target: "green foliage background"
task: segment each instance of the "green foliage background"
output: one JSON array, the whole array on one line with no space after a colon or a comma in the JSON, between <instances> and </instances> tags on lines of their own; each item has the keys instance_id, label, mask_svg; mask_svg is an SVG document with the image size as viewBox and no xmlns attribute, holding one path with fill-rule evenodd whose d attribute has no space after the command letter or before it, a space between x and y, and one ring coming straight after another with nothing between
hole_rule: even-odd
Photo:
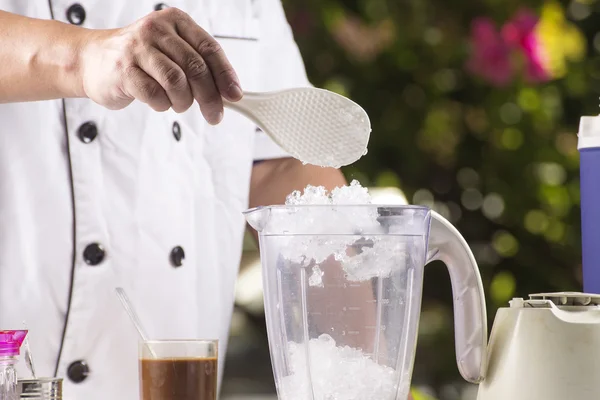
<instances>
[{"instance_id":1,"label":"green foliage background","mask_svg":"<svg viewBox=\"0 0 600 400\"><path fill-rule=\"evenodd\" d=\"M518 80L507 88L498 89L466 73L464 66L469 54L470 23L474 17L487 16L502 24L524 5L539 11L543 1L492 0L285 0L285 6L313 84L339 92L352 98L366 109L372 121L373 131L368 155L344 171L349 179L357 178L363 185L400 187L411 202L431 205L448 216L471 244L478 260L487 292L489 322L491 326L497 307L505 305L509 299L543 291L581 290L580 212L579 205L579 164L576 133L580 116L598 114L600 81L600 37L596 36L600 22L600 4L590 0L561 1L565 14L585 35L587 54L584 60L569 63L566 77L543 84L530 85ZM415 382L424 381L436 385L459 380L454 358L451 294L448 276L442 266L432 266L427 269Z\"/></svg>"}]
</instances>

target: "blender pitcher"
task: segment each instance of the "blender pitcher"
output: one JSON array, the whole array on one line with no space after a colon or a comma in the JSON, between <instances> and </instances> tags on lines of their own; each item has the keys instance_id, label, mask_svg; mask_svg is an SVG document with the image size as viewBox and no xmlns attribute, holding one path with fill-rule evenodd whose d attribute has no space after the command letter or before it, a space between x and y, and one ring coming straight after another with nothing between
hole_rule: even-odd
<instances>
[{"instance_id":1,"label":"blender pitcher","mask_svg":"<svg viewBox=\"0 0 600 400\"><path fill-rule=\"evenodd\" d=\"M405 400L408 396L415 352L421 302L424 265L434 260L442 260L449 269L453 291L457 362L459 370L465 380L476 384L484 378L487 329L484 293L476 261L465 240L449 222L437 213L425 207L408 206L340 205L326 204L260 207L246 211L245 215L250 225L258 231L263 274L264 299L268 337L278 397L282 400Z\"/></svg>"}]
</instances>

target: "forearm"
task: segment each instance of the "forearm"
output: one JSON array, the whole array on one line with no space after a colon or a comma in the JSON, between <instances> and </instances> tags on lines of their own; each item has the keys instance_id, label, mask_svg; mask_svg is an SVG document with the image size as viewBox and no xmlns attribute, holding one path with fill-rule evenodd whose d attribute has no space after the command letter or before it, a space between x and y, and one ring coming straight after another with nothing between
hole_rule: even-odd
<instances>
[{"instance_id":1,"label":"forearm","mask_svg":"<svg viewBox=\"0 0 600 400\"><path fill-rule=\"evenodd\" d=\"M79 63L78 56L83 36L87 33L85 29L55 21L35 19L0 11L0 59L3 63L0 67L0 103L43 100L73 97L83 97L83 92L79 77Z\"/></svg>"},{"instance_id":2,"label":"forearm","mask_svg":"<svg viewBox=\"0 0 600 400\"><path fill-rule=\"evenodd\" d=\"M310 165L303 165L300 161L290 158L285 159L267 160L255 166L253 170L250 193L250 206L255 207L261 205L270 205L283 204L288 194L295 190L303 190L307 185L322 186L329 190L337 187L346 185L347 183L341 171L335 169L318 167Z\"/></svg>"}]
</instances>

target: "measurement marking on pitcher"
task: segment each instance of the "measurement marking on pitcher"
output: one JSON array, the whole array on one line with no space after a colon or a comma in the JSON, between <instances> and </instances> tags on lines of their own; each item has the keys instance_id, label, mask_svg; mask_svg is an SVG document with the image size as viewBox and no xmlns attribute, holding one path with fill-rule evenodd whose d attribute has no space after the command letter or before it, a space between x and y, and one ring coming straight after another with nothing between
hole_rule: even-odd
<instances>
[{"instance_id":1,"label":"measurement marking on pitcher","mask_svg":"<svg viewBox=\"0 0 600 400\"><path fill-rule=\"evenodd\" d=\"M390 304L390 299L382 299L378 301L381 302L382 305L386 305ZM368 304L374 304L378 302L377 298L364 301Z\"/></svg>"},{"instance_id":2,"label":"measurement marking on pitcher","mask_svg":"<svg viewBox=\"0 0 600 400\"><path fill-rule=\"evenodd\" d=\"M302 314L305 316L303 320L303 335L304 343L309 343L308 318L308 309L307 294L306 281L307 283L306 273L305 269L301 269L301 300ZM309 346L305 346L304 353L305 353L307 369L306 368L308 388L313 386L312 378L311 367L312 366L311 359L311 355L309 351Z\"/></svg>"},{"instance_id":3,"label":"measurement marking on pitcher","mask_svg":"<svg viewBox=\"0 0 600 400\"><path fill-rule=\"evenodd\" d=\"M362 284L352 283L331 283L327 284L324 284L324 287L327 288L359 288L363 286Z\"/></svg>"},{"instance_id":4,"label":"measurement marking on pitcher","mask_svg":"<svg viewBox=\"0 0 600 400\"><path fill-rule=\"evenodd\" d=\"M375 357L374 361L378 363L381 336L381 332L385 330L385 326L382 326L382 314L383 300L382 296L383 288L383 282L381 278L382 277L378 277L377 282L376 298L378 302L376 306L376 319L375 324L376 328L375 333L375 338L374 349Z\"/></svg>"},{"instance_id":5,"label":"measurement marking on pitcher","mask_svg":"<svg viewBox=\"0 0 600 400\"><path fill-rule=\"evenodd\" d=\"M377 328L377 326L372 326L371 325L363 327L367 330L376 330ZM386 329L386 325L381 325L380 328L381 331L385 331Z\"/></svg>"}]
</instances>

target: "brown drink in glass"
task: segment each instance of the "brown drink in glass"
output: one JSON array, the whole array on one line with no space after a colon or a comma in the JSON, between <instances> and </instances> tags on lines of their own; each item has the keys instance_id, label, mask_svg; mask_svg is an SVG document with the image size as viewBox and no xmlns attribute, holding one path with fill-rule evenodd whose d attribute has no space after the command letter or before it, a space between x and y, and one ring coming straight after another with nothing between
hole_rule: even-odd
<instances>
[{"instance_id":1,"label":"brown drink in glass","mask_svg":"<svg viewBox=\"0 0 600 400\"><path fill-rule=\"evenodd\" d=\"M162 340L158 341L140 342L140 400L217 400L218 350L218 341L198 340Z\"/></svg>"}]
</instances>

